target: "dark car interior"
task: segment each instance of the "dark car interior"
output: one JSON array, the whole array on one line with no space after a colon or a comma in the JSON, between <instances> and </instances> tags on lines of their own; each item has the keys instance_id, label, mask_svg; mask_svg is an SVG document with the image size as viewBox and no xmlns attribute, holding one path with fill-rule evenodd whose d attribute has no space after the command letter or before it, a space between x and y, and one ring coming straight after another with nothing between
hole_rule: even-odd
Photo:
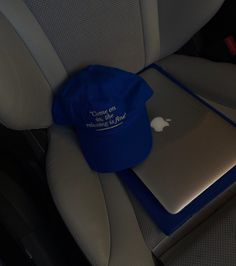
<instances>
[{"instance_id":1,"label":"dark car interior","mask_svg":"<svg viewBox=\"0 0 236 266\"><path fill-rule=\"evenodd\" d=\"M50 129L55 130L46 119L38 126L34 122L42 118L36 117L32 108L33 122L24 122L17 113L3 121L5 113L11 112L0 107L1 120L0 131L0 249L0 266L32 265L39 266L75 266L79 265L136 266L162 265L169 266L221 266L236 266L236 189L235 182L197 214L193 222L188 221L175 233L167 237L158 229L136 200L130 191L124 190L127 198L137 220L135 226L140 228L137 239L131 225L124 230L112 224L121 223L122 212L116 209L116 204L108 199L114 192L114 197L119 197L118 189L109 192L109 184L103 184L108 208L112 209L110 215L110 250L111 254L107 255L102 246L109 245L101 236L106 230L100 225L99 206L87 213L88 209L97 204L96 191L80 188L77 196L71 196L76 190L77 183L71 185L75 190L71 191L59 180L54 179L48 180L48 175L54 176L53 166L69 162L69 170L74 161L68 157L70 152L79 158L71 147L62 141L63 148L57 152L64 153L60 159L50 162L48 157L56 148L56 140L61 140L62 136L73 134L63 130L53 136ZM89 11L92 1L87 5L81 1L62 1L58 0L32 1L11 0L12 3L24 2L24 4L36 18L50 40L60 57L68 58L61 61L69 74L89 64L101 63L99 57L94 56L101 44L100 35L104 38L104 32L99 27L100 19L98 15L109 7L108 1L102 0L96 7L97 13L93 10ZM214 64L222 64L219 68L224 68L224 64L232 68L231 75L219 77L225 83L233 83L226 98L220 96L224 94L224 87L219 93L209 92L193 87L196 93L205 99L231 120L236 122L236 83L236 43L236 1L227 0L212 9L211 15L191 31L171 53L167 52L160 60L161 64L181 80L191 86L185 74L174 70L165 61L166 56L188 57L206 60ZM80 38L88 38L85 33L77 38L76 31L82 29L86 32L96 24L88 22L90 14L96 16L97 27L91 35L98 39L98 43L88 44L88 52L92 57L79 63L72 62L73 57L68 50L67 42L71 45L73 51L82 47L86 51L84 44L80 45ZM114 1L112 9L118 12L127 4L127 10L123 13L124 17L139 1ZM67 14L70 5L85 16L80 20L81 26L77 28L73 25L78 21L72 17L73 12ZM88 197L94 200L87 206L79 207L76 216L78 223L74 221L71 212L77 212L76 203L81 203ZM142 71L146 66L131 67L127 64L118 62L117 67L121 66L132 72ZM21 97L13 92L7 97L17 98L11 102L9 109L14 109ZM75 201L75 206L64 204L58 198L59 193L65 198ZM35 95L38 99L30 100L34 93L22 105L36 105L41 96ZM60 20L69 23L59 33L60 24L53 33L54 27ZM0 67L0 80L5 76L4 60L0 52L0 61L4 62ZM0 14L8 11L6 1L0 1ZM59 39L59 34L66 42L58 48L55 40ZM105 60L104 64L117 66L115 60ZM17 69L22 67L13 63L9 69ZM200 9L204 9L204 3L213 1L203 0ZM87 195L80 199L80 189ZM4 82L0 86L0 90L5 91ZM15 16L13 14L11 23L14 27ZM5 41L5 35L1 36L1 44ZM58 191L65 186L66 193ZM30 46L35 41L32 37L27 52ZM111 44L105 40L106 49ZM127 217L127 224L134 218ZM41 104L47 108L47 100ZM60 169L61 175L68 170ZM14 56L9 48L9 57ZM35 65L40 65L34 57ZM121 204L126 205L122 198ZM80 174L85 176L85 170ZM88 224L93 221L93 226ZM118 27L115 21L114 27ZM132 32L134 39L136 34ZM132 54L129 49L127 53ZM35 57L34 52L30 54ZM170 6L172 1L168 1Z\"/></svg>"}]
</instances>

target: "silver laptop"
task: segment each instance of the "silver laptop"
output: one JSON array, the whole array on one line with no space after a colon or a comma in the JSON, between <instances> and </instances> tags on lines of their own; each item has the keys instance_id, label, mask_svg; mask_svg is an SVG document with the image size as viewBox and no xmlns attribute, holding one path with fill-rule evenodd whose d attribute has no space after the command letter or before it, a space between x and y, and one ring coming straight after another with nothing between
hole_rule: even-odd
<instances>
[{"instance_id":1,"label":"silver laptop","mask_svg":"<svg viewBox=\"0 0 236 266\"><path fill-rule=\"evenodd\" d=\"M169 213L177 213L181 210L210 186L236 165L236 128L200 102L192 96L187 93L154 69L150 69L141 75L147 81L154 91L154 95L148 103L148 108L150 120L153 128L153 147L150 155L145 161L134 169L138 176L166 209Z\"/></svg>"}]
</instances>

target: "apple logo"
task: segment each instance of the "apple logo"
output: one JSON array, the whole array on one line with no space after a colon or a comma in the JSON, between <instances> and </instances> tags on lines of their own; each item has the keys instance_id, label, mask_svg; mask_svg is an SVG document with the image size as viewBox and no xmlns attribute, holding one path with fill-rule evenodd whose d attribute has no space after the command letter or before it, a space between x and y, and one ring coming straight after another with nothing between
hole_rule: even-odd
<instances>
[{"instance_id":1,"label":"apple logo","mask_svg":"<svg viewBox=\"0 0 236 266\"><path fill-rule=\"evenodd\" d=\"M162 132L165 127L169 127L170 125L171 119L164 119L161 117L155 117L151 122L151 126L154 130L154 131L158 132Z\"/></svg>"}]
</instances>

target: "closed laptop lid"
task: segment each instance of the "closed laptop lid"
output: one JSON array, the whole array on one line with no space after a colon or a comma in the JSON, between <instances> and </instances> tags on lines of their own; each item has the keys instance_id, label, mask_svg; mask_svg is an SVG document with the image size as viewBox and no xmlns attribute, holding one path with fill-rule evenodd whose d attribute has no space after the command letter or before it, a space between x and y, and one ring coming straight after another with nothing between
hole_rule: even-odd
<instances>
[{"instance_id":1,"label":"closed laptop lid","mask_svg":"<svg viewBox=\"0 0 236 266\"><path fill-rule=\"evenodd\" d=\"M177 213L181 210L233 167L236 163L236 131L235 127L226 121L216 113L200 102L162 74L154 69L149 69L141 74L155 92L148 104L148 108L150 123L152 120L153 147L148 159L138 166L134 168L136 174L166 209L169 213Z\"/></svg>"}]
</instances>

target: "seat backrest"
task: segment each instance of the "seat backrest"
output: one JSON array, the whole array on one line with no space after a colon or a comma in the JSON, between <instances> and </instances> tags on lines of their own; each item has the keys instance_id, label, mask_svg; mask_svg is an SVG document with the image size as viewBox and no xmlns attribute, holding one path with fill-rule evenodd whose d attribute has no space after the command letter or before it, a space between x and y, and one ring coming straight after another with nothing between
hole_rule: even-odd
<instances>
[{"instance_id":1,"label":"seat backrest","mask_svg":"<svg viewBox=\"0 0 236 266\"><path fill-rule=\"evenodd\" d=\"M0 122L13 129L27 129L47 127L52 123L51 112L51 101L53 90L65 79L68 74L78 70L89 64L100 64L112 66L135 72L139 71L149 64L174 52L179 48L201 27L212 17L222 4L224 0L180 0L176 1L168 0L88 0L84 1L72 0L47 0L0 0L0 27L1 31L0 62Z\"/></svg>"}]
</instances>

